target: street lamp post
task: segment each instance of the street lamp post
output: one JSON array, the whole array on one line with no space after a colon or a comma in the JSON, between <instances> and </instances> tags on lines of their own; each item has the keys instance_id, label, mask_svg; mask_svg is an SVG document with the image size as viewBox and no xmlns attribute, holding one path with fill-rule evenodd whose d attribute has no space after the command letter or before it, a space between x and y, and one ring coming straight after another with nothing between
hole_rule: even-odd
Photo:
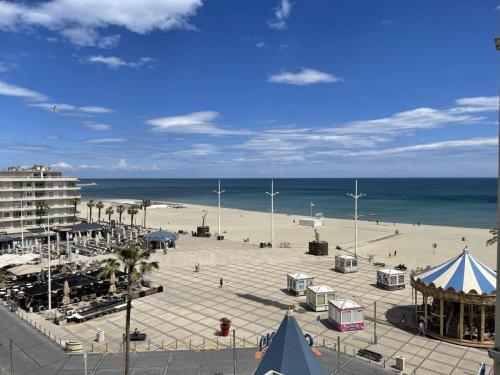
<instances>
[{"instance_id":1,"label":"street lamp post","mask_svg":"<svg viewBox=\"0 0 500 375\"><path fill-rule=\"evenodd\" d=\"M357 210L358 204L358 199L363 197L366 195L362 193L358 193L358 182L356 178L355 183L355 192L354 194L350 193L347 194L348 196L353 198L355 202L355 210L354 214L355 228L355 249L354 254L357 258L358 242L358 208Z\"/></svg>"},{"instance_id":2,"label":"street lamp post","mask_svg":"<svg viewBox=\"0 0 500 375\"><path fill-rule=\"evenodd\" d=\"M500 375L500 293L496 293L495 321L495 348L489 351L489 356L494 359L494 375ZM500 269L500 241L497 241L497 277L496 282L497 286L500 285L500 276L498 272ZM497 181L497 231L500 221L500 206L498 202L498 198L500 197L500 185ZM495 45L497 50L500 51L500 37L495 37ZM499 173L498 177L500 178L500 148L499 149ZM499 112L499 128L500 126L500 110ZM500 141L498 146L500 147ZM499 103L499 109L500 107L500 102Z\"/></svg>"},{"instance_id":3,"label":"street lamp post","mask_svg":"<svg viewBox=\"0 0 500 375\"><path fill-rule=\"evenodd\" d=\"M218 182L218 190L214 190L214 191L218 196L218 235L220 238L221 234L221 219L220 215L221 201L221 194L225 192L225 190L221 190L220 181L219 179Z\"/></svg>"},{"instance_id":4,"label":"street lamp post","mask_svg":"<svg viewBox=\"0 0 500 375\"><path fill-rule=\"evenodd\" d=\"M274 196L278 195L280 193L278 192L274 192L274 182L272 179L272 182L271 187L272 185L271 193L267 192L265 193L268 194L271 198L271 247L275 248L274 247L274 216L273 218L274 210Z\"/></svg>"},{"instance_id":5,"label":"street lamp post","mask_svg":"<svg viewBox=\"0 0 500 375\"><path fill-rule=\"evenodd\" d=\"M50 219L49 210L47 210L47 228L48 248L48 310L51 311L52 304L51 293L51 264L50 233Z\"/></svg>"}]
</instances>

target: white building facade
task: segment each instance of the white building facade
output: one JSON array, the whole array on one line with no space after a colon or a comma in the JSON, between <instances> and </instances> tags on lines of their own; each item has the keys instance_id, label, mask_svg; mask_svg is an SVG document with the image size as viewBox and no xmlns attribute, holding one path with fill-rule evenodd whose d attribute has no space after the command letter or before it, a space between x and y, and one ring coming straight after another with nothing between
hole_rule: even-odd
<instances>
[{"instance_id":1,"label":"white building facade","mask_svg":"<svg viewBox=\"0 0 500 375\"><path fill-rule=\"evenodd\" d=\"M74 225L78 220L78 213L75 209L75 199L81 199L80 188L77 184L78 179L64 176L60 172L38 165L29 168L11 167L0 171L0 233L12 234L32 229L46 227L48 218L51 227Z\"/></svg>"}]
</instances>

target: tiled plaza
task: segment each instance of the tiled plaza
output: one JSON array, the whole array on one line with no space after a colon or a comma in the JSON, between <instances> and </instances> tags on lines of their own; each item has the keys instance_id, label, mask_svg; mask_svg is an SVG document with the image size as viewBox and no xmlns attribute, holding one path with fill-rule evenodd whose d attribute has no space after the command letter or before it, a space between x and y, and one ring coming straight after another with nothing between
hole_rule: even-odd
<instances>
[{"instance_id":1,"label":"tiled plaza","mask_svg":"<svg viewBox=\"0 0 500 375\"><path fill-rule=\"evenodd\" d=\"M415 335L413 320L414 311L410 286L403 290L389 292L376 287L376 267L361 259L359 273L344 274L333 271L334 254L324 257L305 255L305 249L259 249L251 245L228 241L219 241L181 236L178 249L169 250L167 255L155 255L161 265L160 270L149 276L153 282L164 286L164 292L135 300L132 313L132 328L147 333L147 341L137 344L136 351L183 348L210 349L230 345L230 338L219 337L219 319L226 316L232 320L232 329L236 329L236 342L239 347L256 346L260 336L277 329L289 305L293 305L296 317L304 332L314 337L317 344L334 347L340 334L342 351L351 354L358 349L367 348L383 355L387 367L395 366L396 357L403 356L406 360L406 374L475 374L481 361L487 362L487 373L490 372L492 362L485 351L454 345ZM329 325L327 312L316 313L305 307L305 297L294 297L286 292L286 274L292 272L303 272L315 277L314 284L327 284L336 289L338 298L354 299L365 307L365 330L352 333L339 333ZM83 323L57 326L35 314L23 314L27 319L59 341L73 340L82 341L88 350L116 352L120 351L125 320L125 311ZM374 344L374 301L377 306L377 344ZM105 331L106 343L94 342L98 331ZM409 328L402 330L400 324L403 312L407 316ZM193 272L195 263L200 263L200 273ZM223 288L218 287L220 276L225 280ZM320 322L315 318L320 314Z\"/></svg>"}]
</instances>

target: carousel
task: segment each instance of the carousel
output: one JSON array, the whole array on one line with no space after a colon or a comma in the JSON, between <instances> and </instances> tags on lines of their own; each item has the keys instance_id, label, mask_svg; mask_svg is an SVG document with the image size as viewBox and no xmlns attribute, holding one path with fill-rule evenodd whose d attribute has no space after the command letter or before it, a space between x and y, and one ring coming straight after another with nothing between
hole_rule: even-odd
<instances>
[{"instance_id":1,"label":"carousel","mask_svg":"<svg viewBox=\"0 0 500 375\"><path fill-rule=\"evenodd\" d=\"M411 285L415 292L414 296L417 320L423 319L425 323L425 334L446 341L462 345L487 348L494 346L494 320L496 285L496 273L473 257L466 247L461 254L438 266L419 273L411 273ZM419 292L421 296L420 302L418 296Z\"/></svg>"}]
</instances>

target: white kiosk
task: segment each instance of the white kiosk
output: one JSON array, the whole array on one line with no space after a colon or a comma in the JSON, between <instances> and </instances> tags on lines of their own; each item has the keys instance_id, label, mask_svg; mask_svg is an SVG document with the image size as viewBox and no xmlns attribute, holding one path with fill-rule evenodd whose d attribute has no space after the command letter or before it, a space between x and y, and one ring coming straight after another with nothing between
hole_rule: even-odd
<instances>
[{"instance_id":1,"label":"white kiosk","mask_svg":"<svg viewBox=\"0 0 500 375\"><path fill-rule=\"evenodd\" d=\"M382 269L377 270L377 285L382 288L387 290L391 290L404 289L405 287L405 271L399 270L392 268L388 268Z\"/></svg>"},{"instance_id":2,"label":"white kiosk","mask_svg":"<svg viewBox=\"0 0 500 375\"><path fill-rule=\"evenodd\" d=\"M336 255L335 258L335 270L345 273L356 272L358 271L358 261L356 257L349 255Z\"/></svg>"},{"instance_id":3,"label":"white kiosk","mask_svg":"<svg viewBox=\"0 0 500 375\"><path fill-rule=\"evenodd\" d=\"M353 300L335 300L329 302L329 314L328 318L330 323L338 330L341 332L347 331L362 330L364 329L364 308Z\"/></svg>"},{"instance_id":4,"label":"white kiosk","mask_svg":"<svg viewBox=\"0 0 500 375\"><path fill-rule=\"evenodd\" d=\"M306 291L307 287L312 286L314 278L308 275L300 273L287 274L287 288L292 294L299 295L304 295Z\"/></svg>"},{"instance_id":5,"label":"white kiosk","mask_svg":"<svg viewBox=\"0 0 500 375\"><path fill-rule=\"evenodd\" d=\"M330 300L335 300L336 296L336 291L329 286L323 284L315 286L309 286L306 291L306 302L309 307L314 311L328 311L328 304Z\"/></svg>"}]
</instances>

